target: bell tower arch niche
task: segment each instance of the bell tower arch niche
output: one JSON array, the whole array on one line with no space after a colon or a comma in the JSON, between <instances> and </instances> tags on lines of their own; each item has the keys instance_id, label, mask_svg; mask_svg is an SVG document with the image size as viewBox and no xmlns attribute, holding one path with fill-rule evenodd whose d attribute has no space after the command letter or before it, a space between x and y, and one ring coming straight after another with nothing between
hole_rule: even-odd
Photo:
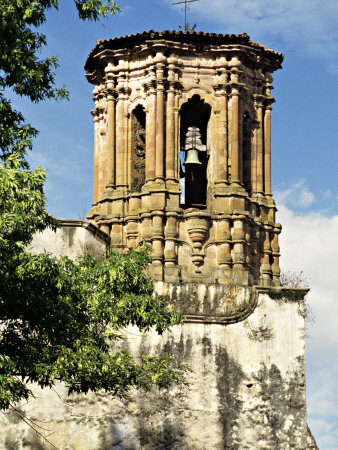
<instances>
[{"instance_id":1,"label":"bell tower arch niche","mask_svg":"<svg viewBox=\"0 0 338 450\"><path fill-rule=\"evenodd\" d=\"M132 137L131 156L130 160L131 164L131 193L140 192L145 182L145 170L146 148L146 114L143 106L139 105L132 111L131 117L132 123Z\"/></svg>"},{"instance_id":2,"label":"bell tower arch niche","mask_svg":"<svg viewBox=\"0 0 338 450\"><path fill-rule=\"evenodd\" d=\"M182 206L189 207L205 208L207 200L207 191L208 179L207 181L208 147L208 124L211 113L211 108L199 95L195 94L187 102L182 105L180 112L180 147L183 158L183 172L185 195L185 199Z\"/></svg>"}]
</instances>

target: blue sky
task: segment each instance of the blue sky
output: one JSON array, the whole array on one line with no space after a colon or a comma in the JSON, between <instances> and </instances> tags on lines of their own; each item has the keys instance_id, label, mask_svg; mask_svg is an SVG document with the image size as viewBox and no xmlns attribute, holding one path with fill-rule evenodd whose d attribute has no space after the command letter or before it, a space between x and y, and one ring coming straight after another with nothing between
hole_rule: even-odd
<instances>
[{"instance_id":1,"label":"blue sky","mask_svg":"<svg viewBox=\"0 0 338 450\"><path fill-rule=\"evenodd\" d=\"M254 0L235 1L231 0L201 0L192 4L189 18L191 23L197 23L197 30L225 33L248 33L252 39L285 54L284 69L275 74L273 95L276 99L272 114L272 166L273 188L279 210L278 219L283 225L281 240L282 268L299 271L303 270L310 280L311 292L308 298L317 320L308 330L307 353L307 380L309 424L321 450L338 449L338 395L336 385L338 370L338 328L336 324L338 313L337 274L338 232L338 118L337 110L338 88L338 3L334 0ZM71 93L71 100L67 102L32 105L22 100L17 100L17 106L40 132L30 158L33 165L45 165L48 177L46 188L49 211L59 218L84 218L92 202L93 142L91 86L85 79L83 66L90 50L94 47L97 40L149 30L177 29L183 20L183 10L168 0L121 1L122 13L96 24L79 22L72 0L62 1L59 13L50 13L43 30L48 37L48 47L44 54L58 56L60 61L57 79L60 85L66 84Z\"/></svg>"}]
</instances>

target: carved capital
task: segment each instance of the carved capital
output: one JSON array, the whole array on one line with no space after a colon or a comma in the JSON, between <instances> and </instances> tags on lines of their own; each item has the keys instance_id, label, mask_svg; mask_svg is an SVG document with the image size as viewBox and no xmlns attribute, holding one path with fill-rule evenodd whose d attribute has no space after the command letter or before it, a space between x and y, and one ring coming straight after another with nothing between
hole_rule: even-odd
<instances>
[{"instance_id":1,"label":"carved capital","mask_svg":"<svg viewBox=\"0 0 338 450\"><path fill-rule=\"evenodd\" d=\"M107 87L104 91L106 98L108 102L110 101L114 101L116 99L117 93L115 89Z\"/></svg>"},{"instance_id":2,"label":"carved capital","mask_svg":"<svg viewBox=\"0 0 338 450\"><path fill-rule=\"evenodd\" d=\"M143 86L147 95L152 93L156 92L156 79L154 78L155 79L151 79L143 83Z\"/></svg>"},{"instance_id":3,"label":"carved capital","mask_svg":"<svg viewBox=\"0 0 338 450\"><path fill-rule=\"evenodd\" d=\"M212 85L212 86L214 90L216 95L219 96L226 96L227 94L227 89L229 85L229 83L224 83L220 82Z\"/></svg>"},{"instance_id":4,"label":"carved capital","mask_svg":"<svg viewBox=\"0 0 338 450\"><path fill-rule=\"evenodd\" d=\"M239 96L242 90L245 89L245 84L243 83L235 82L231 81L229 84L230 88L231 88L230 97L237 96Z\"/></svg>"}]
</instances>

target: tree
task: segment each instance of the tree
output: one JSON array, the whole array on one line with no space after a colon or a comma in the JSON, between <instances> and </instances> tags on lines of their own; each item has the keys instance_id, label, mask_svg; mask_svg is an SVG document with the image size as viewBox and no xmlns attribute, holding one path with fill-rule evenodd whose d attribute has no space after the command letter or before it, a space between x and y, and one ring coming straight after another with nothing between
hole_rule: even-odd
<instances>
[{"instance_id":1,"label":"tree","mask_svg":"<svg viewBox=\"0 0 338 450\"><path fill-rule=\"evenodd\" d=\"M1 0L0 13L0 31L2 50L0 54L0 146L1 150L0 183L0 409L5 409L31 395L27 382L37 383L41 387L53 386L57 379L68 385L69 393L95 391L103 389L112 394L123 397L131 386L147 390L155 385L162 389L174 383L184 382L184 369L169 355L158 356L143 355L137 361L119 344L123 336L123 329L129 325L135 325L141 330L149 330L152 326L160 334L182 320L181 314L167 311L165 304L153 295L153 284L143 271L150 260L148 249L135 248L123 256L110 251L103 260L95 260L89 253L74 261L66 257L57 259L49 254L32 255L28 248L34 233L49 227L55 230L59 222L46 212L43 188L45 177L44 169L31 170L25 158L27 150L32 149L32 140L37 132L12 105L5 95L5 89L12 88L17 95L24 95L35 103L48 98L58 99L67 97L67 89L55 87L53 70L57 67L56 57L39 60L38 55L47 38L36 31L46 19L46 10L58 7L58 0ZM97 20L101 16L119 11L114 1L88 0L74 0L81 19Z\"/></svg>"},{"instance_id":2,"label":"tree","mask_svg":"<svg viewBox=\"0 0 338 450\"><path fill-rule=\"evenodd\" d=\"M309 278L305 275L303 271L297 272L288 270L286 271L281 271L280 278L280 282L282 287L297 288L309 288ZM304 316L306 329L315 323L316 319L315 315L310 305L306 294L304 297Z\"/></svg>"},{"instance_id":3,"label":"tree","mask_svg":"<svg viewBox=\"0 0 338 450\"><path fill-rule=\"evenodd\" d=\"M57 99L67 98L68 93L65 87L57 88L55 84L55 70L59 65L56 57L39 59L40 52L47 42L46 36L38 32L38 28L46 21L46 11L58 8L59 0L0 0L0 39L1 43L0 62L0 146L1 152L5 156L15 151L19 153L23 159L26 151L32 148L32 139L37 135L37 130L27 123L21 113L12 108L12 103L5 95L5 89L11 89L15 94L29 98L33 103L48 99ZM81 20L98 20L100 16L105 17L109 14L114 14L120 10L113 0L73 0Z\"/></svg>"}]
</instances>

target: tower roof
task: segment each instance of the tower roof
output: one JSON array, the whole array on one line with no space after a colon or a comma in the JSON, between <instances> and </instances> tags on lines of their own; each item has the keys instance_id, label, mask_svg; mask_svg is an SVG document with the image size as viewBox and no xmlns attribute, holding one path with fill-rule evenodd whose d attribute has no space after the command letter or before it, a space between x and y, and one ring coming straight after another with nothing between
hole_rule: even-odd
<instances>
[{"instance_id":1,"label":"tower roof","mask_svg":"<svg viewBox=\"0 0 338 450\"><path fill-rule=\"evenodd\" d=\"M187 32L171 30L159 31L150 30L139 33L117 37L105 40L98 40L95 47L91 51L88 56L85 66L85 71L90 72L96 64L96 59L104 52L124 49L126 51L135 49L138 46L153 41L164 40L168 42L183 44L190 44L197 45L202 52L204 46L215 46L219 47L233 45L238 45L252 48L254 50L258 51L268 59L279 67L283 60L283 55L275 51L268 49L262 44L251 41L249 36L245 33L239 34L224 34L201 32Z\"/></svg>"}]
</instances>

